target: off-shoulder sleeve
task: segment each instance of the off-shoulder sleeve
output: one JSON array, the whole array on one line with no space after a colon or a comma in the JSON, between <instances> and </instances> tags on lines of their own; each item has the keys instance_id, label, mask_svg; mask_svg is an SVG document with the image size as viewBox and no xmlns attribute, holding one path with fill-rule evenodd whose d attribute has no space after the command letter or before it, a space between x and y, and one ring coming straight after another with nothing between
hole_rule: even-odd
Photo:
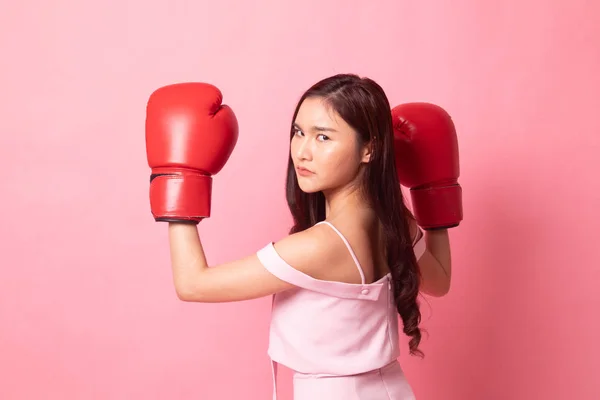
<instances>
[{"instance_id":1,"label":"off-shoulder sleeve","mask_svg":"<svg viewBox=\"0 0 600 400\"><path fill-rule=\"evenodd\" d=\"M283 260L274 247L273 243L270 243L257 252L257 255L260 261L267 270L280 279L291 284L305 288L311 288L314 280L313 278L296 269Z\"/></svg>"},{"instance_id":2,"label":"off-shoulder sleeve","mask_svg":"<svg viewBox=\"0 0 600 400\"><path fill-rule=\"evenodd\" d=\"M317 279L295 268L287 263L277 252L272 242L265 246L256 253L259 260L268 271L278 278L284 281L301 288L328 295L341 298L375 300L378 298L384 283L385 279L369 284L353 284L331 281Z\"/></svg>"}]
</instances>

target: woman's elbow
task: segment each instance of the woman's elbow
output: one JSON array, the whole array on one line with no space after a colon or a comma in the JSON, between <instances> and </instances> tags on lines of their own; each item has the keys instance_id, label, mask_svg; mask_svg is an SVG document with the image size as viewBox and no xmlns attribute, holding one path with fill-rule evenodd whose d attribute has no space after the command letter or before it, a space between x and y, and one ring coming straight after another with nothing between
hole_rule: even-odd
<instances>
[{"instance_id":1,"label":"woman's elbow","mask_svg":"<svg viewBox=\"0 0 600 400\"><path fill-rule=\"evenodd\" d=\"M433 297L444 297L449 293L451 285L449 276L447 279L441 279L434 282L429 281L427 282L423 282L423 285L421 291Z\"/></svg>"},{"instance_id":2,"label":"woman's elbow","mask_svg":"<svg viewBox=\"0 0 600 400\"><path fill-rule=\"evenodd\" d=\"M176 294L179 300L186 302L204 302L204 296L201 289L195 285L187 283L179 283L175 282L175 288Z\"/></svg>"},{"instance_id":3,"label":"woman's elbow","mask_svg":"<svg viewBox=\"0 0 600 400\"><path fill-rule=\"evenodd\" d=\"M192 302L196 301L195 298L194 293L190 292L190 291L177 288L176 289L176 293L179 300L186 302Z\"/></svg>"},{"instance_id":4,"label":"woman's elbow","mask_svg":"<svg viewBox=\"0 0 600 400\"><path fill-rule=\"evenodd\" d=\"M449 287L447 288L423 288L422 292L432 297L440 298L446 296L449 292Z\"/></svg>"},{"instance_id":5,"label":"woman's elbow","mask_svg":"<svg viewBox=\"0 0 600 400\"><path fill-rule=\"evenodd\" d=\"M178 299L185 302L191 302L196 301L194 293L186 289L178 287L175 288L176 294Z\"/></svg>"},{"instance_id":6,"label":"woman's elbow","mask_svg":"<svg viewBox=\"0 0 600 400\"><path fill-rule=\"evenodd\" d=\"M449 293L450 289L450 282L448 279L447 283L442 284L435 288L435 289L432 294L435 297L443 297L447 295Z\"/></svg>"}]
</instances>

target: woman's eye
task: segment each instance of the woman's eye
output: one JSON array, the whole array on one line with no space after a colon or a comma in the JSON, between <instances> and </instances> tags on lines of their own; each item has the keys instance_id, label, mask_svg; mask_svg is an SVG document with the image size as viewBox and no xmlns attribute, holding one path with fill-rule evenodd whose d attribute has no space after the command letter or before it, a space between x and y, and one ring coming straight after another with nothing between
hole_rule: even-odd
<instances>
[{"instance_id":1,"label":"woman's eye","mask_svg":"<svg viewBox=\"0 0 600 400\"><path fill-rule=\"evenodd\" d=\"M301 135L304 133L301 130L296 128L295 130L294 128L294 135Z\"/></svg>"},{"instance_id":2,"label":"woman's eye","mask_svg":"<svg viewBox=\"0 0 600 400\"><path fill-rule=\"evenodd\" d=\"M319 140L324 141L329 140L329 139L326 135L322 134L319 134L318 137L322 139Z\"/></svg>"}]
</instances>

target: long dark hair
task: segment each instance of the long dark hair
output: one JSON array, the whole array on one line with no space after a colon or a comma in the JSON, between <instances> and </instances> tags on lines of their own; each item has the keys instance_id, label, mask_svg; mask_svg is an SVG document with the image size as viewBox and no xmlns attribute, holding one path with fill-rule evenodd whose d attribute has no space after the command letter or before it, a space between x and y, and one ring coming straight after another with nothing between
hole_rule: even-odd
<instances>
[{"instance_id":1,"label":"long dark hair","mask_svg":"<svg viewBox=\"0 0 600 400\"><path fill-rule=\"evenodd\" d=\"M359 145L372 142L372 151L370 162L366 164L362 192L377 216L383 228L387 261L392 274L395 303L403 322L403 332L412 338L409 343L410 354L423 356L423 352L417 348L421 340L421 332L419 328L421 314L417 300L421 278L410 235L410 220L413 216L405 204L398 180L394 154L394 139L392 117L389 101L383 89L373 80L352 74L338 74L322 80L311 87L301 97L295 110L292 121L294 122L301 104L306 98L315 97L324 99L358 134ZM306 193L300 189L291 156L288 162L286 189L287 202L295 222L289 233L302 231L325 219L325 199L322 192ZM295 132L291 129L290 140Z\"/></svg>"}]
</instances>

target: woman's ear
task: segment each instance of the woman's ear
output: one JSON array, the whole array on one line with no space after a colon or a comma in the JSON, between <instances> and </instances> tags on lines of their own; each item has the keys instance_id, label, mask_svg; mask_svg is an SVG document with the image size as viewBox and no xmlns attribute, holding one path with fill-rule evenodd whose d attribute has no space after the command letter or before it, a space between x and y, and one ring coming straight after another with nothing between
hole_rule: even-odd
<instances>
[{"instance_id":1,"label":"woman's ear","mask_svg":"<svg viewBox=\"0 0 600 400\"><path fill-rule=\"evenodd\" d=\"M373 150L375 139L374 137L371 141L363 146L362 155L362 162L364 163L368 163L371 161Z\"/></svg>"}]
</instances>

